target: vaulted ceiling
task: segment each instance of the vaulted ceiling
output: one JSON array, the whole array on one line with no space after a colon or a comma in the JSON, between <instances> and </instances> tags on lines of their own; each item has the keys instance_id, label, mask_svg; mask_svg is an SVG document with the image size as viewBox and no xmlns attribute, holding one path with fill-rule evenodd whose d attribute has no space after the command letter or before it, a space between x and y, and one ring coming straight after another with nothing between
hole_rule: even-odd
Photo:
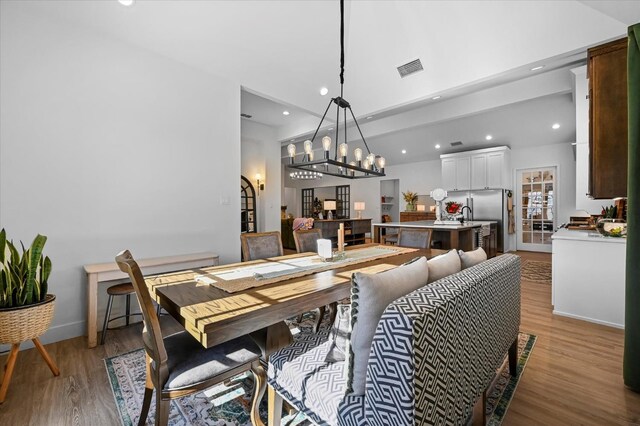
<instances>
[{"instance_id":1,"label":"vaulted ceiling","mask_svg":"<svg viewBox=\"0 0 640 426\"><path fill-rule=\"evenodd\" d=\"M439 95L447 95L468 86L528 72L531 67L569 57L589 47L625 34L628 25L640 20L640 2L598 1L346 1L346 98L351 102L358 117L381 113ZM77 23L238 83L254 92L314 115L322 114L330 96L338 94L339 44L339 1L137 1L130 7L123 6L115 0L57 0L18 2L11 7ZM420 57L425 71L401 79L395 67ZM328 96L320 96L319 89L324 86L330 90Z\"/></svg>"}]
</instances>

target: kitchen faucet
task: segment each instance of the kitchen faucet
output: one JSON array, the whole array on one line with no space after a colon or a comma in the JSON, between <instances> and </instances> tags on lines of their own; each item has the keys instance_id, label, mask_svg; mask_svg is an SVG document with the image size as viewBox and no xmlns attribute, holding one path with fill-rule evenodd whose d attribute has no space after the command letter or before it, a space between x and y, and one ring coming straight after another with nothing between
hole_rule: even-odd
<instances>
[{"instance_id":1,"label":"kitchen faucet","mask_svg":"<svg viewBox=\"0 0 640 426\"><path fill-rule=\"evenodd\" d=\"M463 216L462 222L463 220L464 222L464 210L467 209L469 210L467 217L467 221L473 221L473 213L472 208L467 205L466 205L461 208L460 212Z\"/></svg>"}]
</instances>

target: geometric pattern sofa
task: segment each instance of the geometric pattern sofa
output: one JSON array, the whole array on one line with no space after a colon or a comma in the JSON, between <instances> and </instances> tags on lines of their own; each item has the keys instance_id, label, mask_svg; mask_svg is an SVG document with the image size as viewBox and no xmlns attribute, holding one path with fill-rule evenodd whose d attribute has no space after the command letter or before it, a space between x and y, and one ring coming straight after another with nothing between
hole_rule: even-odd
<instances>
[{"instance_id":1,"label":"geometric pattern sofa","mask_svg":"<svg viewBox=\"0 0 640 426\"><path fill-rule=\"evenodd\" d=\"M317 333L299 333L292 344L269 356L268 384L293 406L319 425L342 426L384 426L464 424L470 419L475 402L489 385L508 352L514 359L520 322L520 257L510 254L505 254L436 281L394 301L385 310L378 324L372 345L367 368L366 390L364 395L345 394L346 380L345 362L326 363L325 359L330 347L329 330L325 327Z\"/></svg>"}]
</instances>

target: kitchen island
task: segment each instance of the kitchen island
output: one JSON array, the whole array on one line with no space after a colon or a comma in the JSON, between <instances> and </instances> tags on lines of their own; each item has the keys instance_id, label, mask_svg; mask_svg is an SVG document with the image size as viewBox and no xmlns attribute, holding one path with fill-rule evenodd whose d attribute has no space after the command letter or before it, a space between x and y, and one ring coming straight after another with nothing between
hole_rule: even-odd
<instances>
[{"instance_id":1,"label":"kitchen island","mask_svg":"<svg viewBox=\"0 0 640 426\"><path fill-rule=\"evenodd\" d=\"M560 229L552 237L552 302L554 314L588 321L620 328L624 328L624 319L626 244L626 238L603 237L595 231L585 231Z\"/></svg>"},{"instance_id":2,"label":"kitchen island","mask_svg":"<svg viewBox=\"0 0 640 426\"><path fill-rule=\"evenodd\" d=\"M373 223L373 241L377 243L381 242L381 230L387 228L395 229L404 228L414 228L433 229L432 241L440 241L441 249L460 249L466 251L473 250L476 246L474 238L476 238L476 232L484 225L496 224L498 222L484 221L470 221L458 224L437 225L431 220L423 221L401 222Z\"/></svg>"}]
</instances>

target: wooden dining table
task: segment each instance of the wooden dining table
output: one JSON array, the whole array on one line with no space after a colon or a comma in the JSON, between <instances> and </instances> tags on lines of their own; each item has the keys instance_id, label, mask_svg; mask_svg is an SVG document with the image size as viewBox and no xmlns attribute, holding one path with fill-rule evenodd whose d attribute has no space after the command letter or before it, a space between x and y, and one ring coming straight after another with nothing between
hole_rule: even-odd
<instances>
[{"instance_id":1,"label":"wooden dining table","mask_svg":"<svg viewBox=\"0 0 640 426\"><path fill-rule=\"evenodd\" d=\"M275 283L259 286L233 293L229 293L210 284L195 280L200 276L247 265L283 261L300 255L290 255L255 261L205 268L196 268L170 273L145 277L146 283L152 295L170 315L178 321L204 347L208 348L244 335L250 335L260 347L266 362L270 354L292 342L292 335L284 320L350 296L351 288L351 277L354 272L376 273L390 269L417 257L424 256L431 258L447 251L434 249L421 249L415 251L355 264L346 264L335 269L283 280ZM379 244L358 245L353 248L375 247ZM271 416L268 420L273 423Z\"/></svg>"}]
</instances>

